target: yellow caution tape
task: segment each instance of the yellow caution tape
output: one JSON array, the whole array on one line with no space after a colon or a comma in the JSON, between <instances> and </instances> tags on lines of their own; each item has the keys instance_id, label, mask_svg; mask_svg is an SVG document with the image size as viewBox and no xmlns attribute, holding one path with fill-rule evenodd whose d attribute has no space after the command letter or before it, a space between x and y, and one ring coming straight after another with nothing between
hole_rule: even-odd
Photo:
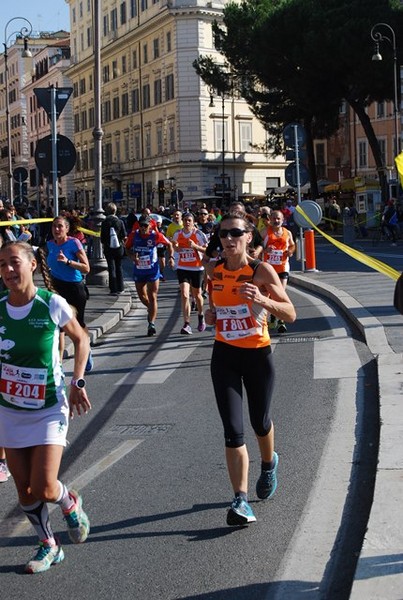
<instances>
[{"instance_id":1,"label":"yellow caution tape","mask_svg":"<svg viewBox=\"0 0 403 600\"><path fill-rule=\"evenodd\" d=\"M55 219L51 218L35 218L33 219L20 219L8 221L0 221L0 226L17 226L30 224L37 223L51 222ZM88 235L96 237L100 237L100 232L94 231L86 228L78 227L78 230Z\"/></svg>"},{"instance_id":2,"label":"yellow caution tape","mask_svg":"<svg viewBox=\"0 0 403 600\"><path fill-rule=\"evenodd\" d=\"M336 247L351 257L358 261L388 277L395 281L399 278L401 273L383 262L369 256L364 253L354 249L347 245L335 239L321 230L314 224L301 207L298 204L295 209L301 214L311 227Z\"/></svg>"},{"instance_id":3,"label":"yellow caution tape","mask_svg":"<svg viewBox=\"0 0 403 600\"><path fill-rule=\"evenodd\" d=\"M78 230L84 233L85 234L90 235L96 237L100 237L100 232L95 231L87 229L82 227L78 227Z\"/></svg>"},{"instance_id":4,"label":"yellow caution tape","mask_svg":"<svg viewBox=\"0 0 403 600\"><path fill-rule=\"evenodd\" d=\"M54 220L51 218L37 218L35 219L20 219L8 221L0 221L0 226L8 225L15 226L23 225L27 224L36 223L49 222Z\"/></svg>"}]
</instances>

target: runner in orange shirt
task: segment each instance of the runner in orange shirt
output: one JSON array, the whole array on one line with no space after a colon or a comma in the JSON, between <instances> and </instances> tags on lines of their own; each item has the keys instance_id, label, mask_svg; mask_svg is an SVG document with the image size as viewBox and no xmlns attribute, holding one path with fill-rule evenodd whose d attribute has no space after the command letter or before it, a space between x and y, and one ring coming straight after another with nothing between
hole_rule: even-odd
<instances>
[{"instance_id":1,"label":"runner in orange shirt","mask_svg":"<svg viewBox=\"0 0 403 600\"><path fill-rule=\"evenodd\" d=\"M278 210L273 210L270 216L270 224L261 234L264 245L263 257L265 262L271 264L278 275L285 290L289 277L290 266L289 259L295 252L295 244L290 230L283 226L284 218L282 211ZM270 328L277 328L278 333L284 333L287 331L286 326L283 320L277 320L273 315L270 320Z\"/></svg>"},{"instance_id":2,"label":"runner in orange shirt","mask_svg":"<svg viewBox=\"0 0 403 600\"><path fill-rule=\"evenodd\" d=\"M245 444L242 411L242 390L244 385L247 395L250 419L258 442L261 458L261 473L256 485L257 496L261 499L271 498L277 488L277 476L278 456L274 449L274 427L270 417L270 406L274 380L274 372L266 317L271 313L286 321L293 322L296 317L295 310L272 266L248 256L247 251L252 235L252 226L241 213L230 213L222 218L219 233L225 255L225 259L208 265L209 275L212 279L212 300L215 307L206 311L206 324L216 326L216 334L211 362L211 373L219 412L223 422L228 472L235 496L227 515L227 525L242 526L257 521L248 500L248 481L249 461L248 452Z\"/></svg>"},{"instance_id":3,"label":"runner in orange shirt","mask_svg":"<svg viewBox=\"0 0 403 600\"><path fill-rule=\"evenodd\" d=\"M177 275L181 293L181 301L184 320L184 324L181 330L181 334L188 335L192 335L192 329L190 323L190 314L191 310L190 297L190 291L196 303L198 314L198 331L203 332L206 327L203 312L203 305L202 286L204 271L204 267L202 264L202 257L207 246L207 239L204 233L195 227L194 218L193 214L188 212L183 214L183 228L174 234L172 243L174 248L177 253Z\"/></svg>"}]
</instances>

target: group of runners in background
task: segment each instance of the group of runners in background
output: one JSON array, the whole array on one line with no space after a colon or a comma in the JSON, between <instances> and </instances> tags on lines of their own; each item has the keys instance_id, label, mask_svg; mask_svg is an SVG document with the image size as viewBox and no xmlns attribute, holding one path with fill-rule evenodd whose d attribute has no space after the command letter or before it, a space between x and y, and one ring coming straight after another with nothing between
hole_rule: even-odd
<instances>
[{"instance_id":1,"label":"group of runners in background","mask_svg":"<svg viewBox=\"0 0 403 600\"><path fill-rule=\"evenodd\" d=\"M234 495L227 513L227 525L244 526L257 520L248 502L249 459L244 438L242 410L243 385L246 391L250 418L258 443L261 459L261 471L256 484L256 494L260 500L271 498L276 490L279 456L274 449L274 428L270 415L274 379L269 330L270 322L275 323L280 333L286 331L285 323L295 321L295 310L285 290L289 271L289 259L296 250L292 235L284 225L284 212L263 207L253 219L247 215L243 204L235 201L225 215L212 218L204 206L197 214L174 210L171 223L165 234L160 230L160 219L153 220L147 208L131 227L129 234L118 223L115 204L109 203L101 237L108 263L111 293L122 293L123 281L117 269L121 261L123 246L133 262L133 275L139 299L146 306L148 319L147 336L156 335L157 299L159 283L164 276L167 249L169 265L176 270L180 291L183 324L180 334L192 335L191 316L193 302L197 313L197 330L202 333L208 325L215 327L215 339L211 365L212 382L224 431L227 468ZM72 543L83 543L89 535L90 523L79 492L67 489L58 476L70 416L91 410L84 374L94 368L84 316L85 305L88 295L84 279L90 268L83 244L70 234L69 220L62 216L54 218L46 250L36 255L28 241L7 241L0 249L0 273L5 289L0 296L3 341L7 341L7 352L1 356L0 394L0 447L0 465L9 468L16 484L21 509L34 527L39 539L39 547L24 569L29 573L43 572L64 559L64 552L50 525L48 503L60 505ZM64 331L72 339L75 349L73 374L67 393L62 363ZM47 289L38 288L33 277L39 262ZM208 308L204 315L204 300L208 295ZM112 232L117 238L117 246L112 244Z\"/></svg>"}]
</instances>

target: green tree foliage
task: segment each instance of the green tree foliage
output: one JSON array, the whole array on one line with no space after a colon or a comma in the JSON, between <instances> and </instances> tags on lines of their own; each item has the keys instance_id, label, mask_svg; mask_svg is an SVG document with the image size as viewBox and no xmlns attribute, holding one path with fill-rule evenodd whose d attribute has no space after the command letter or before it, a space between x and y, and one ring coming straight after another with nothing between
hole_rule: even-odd
<instances>
[{"instance_id":1,"label":"green tree foliage","mask_svg":"<svg viewBox=\"0 0 403 600\"><path fill-rule=\"evenodd\" d=\"M284 124L293 121L301 122L308 131L308 155L313 193L317 191L312 139L316 137L328 137L338 129L339 108L343 100L347 101L356 113L364 128L381 178L385 176L379 146L365 108L374 100L390 100L394 97L392 45L384 41L381 48L383 61L373 62L374 43L370 35L371 29L375 23L383 22L391 25L395 31L400 58L403 52L403 10L399 0L245 0L239 4L231 3L224 8L223 23L214 23L213 29L216 48L224 57L225 63L222 68L210 57L202 57L193 64L206 83L220 89L216 82L225 81L229 71L255 114L276 139L274 151L280 151L281 135Z\"/></svg>"}]
</instances>

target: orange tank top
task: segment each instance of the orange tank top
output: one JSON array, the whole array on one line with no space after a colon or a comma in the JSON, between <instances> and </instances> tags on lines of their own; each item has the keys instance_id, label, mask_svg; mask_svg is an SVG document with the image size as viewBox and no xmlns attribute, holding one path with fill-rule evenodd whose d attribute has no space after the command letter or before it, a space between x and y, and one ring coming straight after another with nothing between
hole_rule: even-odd
<instances>
[{"instance_id":1,"label":"orange tank top","mask_svg":"<svg viewBox=\"0 0 403 600\"><path fill-rule=\"evenodd\" d=\"M270 337L268 332L267 311L256 304L241 297L239 293L240 286L247 281L252 283L254 272L260 261L252 261L254 262L236 271L226 270L224 262L220 262L214 269L212 281L212 298L216 313L216 340L235 346L243 348L258 348L270 345Z\"/></svg>"},{"instance_id":2,"label":"orange tank top","mask_svg":"<svg viewBox=\"0 0 403 600\"><path fill-rule=\"evenodd\" d=\"M289 237L288 230L283 227L281 236L275 235L273 228L269 227L266 235L264 239L264 261L272 265L276 272L279 273L289 270L287 267L289 260L286 251L288 249L289 241ZM268 249L269 245L272 249Z\"/></svg>"},{"instance_id":3,"label":"orange tank top","mask_svg":"<svg viewBox=\"0 0 403 600\"><path fill-rule=\"evenodd\" d=\"M203 270L202 261L202 255L196 250L190 247L189 240L192 239L197 245L202 245L202 242L199 238L196 230L192 231L191 235L187 235L181 230L174 234L174 240L178 243L179 247L177 251L178 255L178 260L177 267L181 269L196 270Z\"/></svg>"}]
</instances>

